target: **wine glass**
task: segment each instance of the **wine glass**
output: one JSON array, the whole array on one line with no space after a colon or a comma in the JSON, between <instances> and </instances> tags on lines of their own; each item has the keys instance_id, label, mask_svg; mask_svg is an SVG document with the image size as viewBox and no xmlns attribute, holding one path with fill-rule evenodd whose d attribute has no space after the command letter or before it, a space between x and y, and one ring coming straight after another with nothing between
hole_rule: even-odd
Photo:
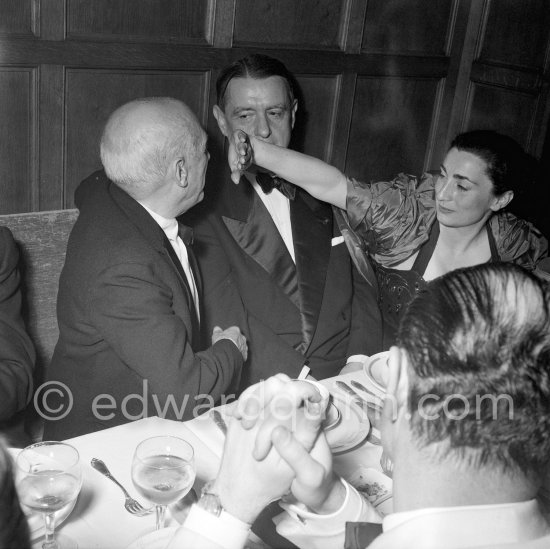
<instances>
[{"instance_id":1,"label":"wine glass","mask_svg":"<svg viewBox=\"0 0 550 549\"><path fill-rule=\"evenodd\" d=\"M45 441L28 446L19 453L16 460L16 483L18 495L22 504L43 514L45 526L45 539L41 549L66 549L78 547L75 542L65 536L56 539L55 530L56 512L75 501L82 486L82 475L78 451L72 446L63 442Z\"/></svg>"},{"instance_id":2,"label":"wine glass","mask_svg":"<svg viewBox=\"0 0 550 549\"><path fill-rule=\"evenodd\" d=\"M192 446L181 438L170 436L157 436L143 440L136 448L132 464L132 480L137 490L147 499L156 505L156 531L164 527L164 518L167 505L174 503L184 496L191 488L195 480L194 451Z\"/></svg>"}]
</instances>

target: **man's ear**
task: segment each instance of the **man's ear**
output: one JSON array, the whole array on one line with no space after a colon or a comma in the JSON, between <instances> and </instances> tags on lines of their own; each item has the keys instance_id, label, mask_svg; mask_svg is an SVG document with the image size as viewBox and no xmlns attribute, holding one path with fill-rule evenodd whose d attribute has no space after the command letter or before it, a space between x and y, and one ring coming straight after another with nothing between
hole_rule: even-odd
<instances>
[{"instance_id":1,"label":"man's ear","mask_svg":"<svg viewBox=\"0 0 550 549\"><path fill-rule=\"evenodd\" d=\"M399 411L406 412L407 397L409 388L408 371L409 362L406 352L398 346L391 346L389 353L388 364L389 368L388 383L386 393L386 399L391 399L392 409L392 420L396 421Z\"/></svg>"},{"instance_id":2,"label":"man's ear","mask_svg":"<svg viewBox=\"0 0 550 549\"><path fill-rule=\"evenodd\" d=\"M180 158L175 161L174 170L175 168L175 175L177 182L178 186L183 188L187 187L188 183L188 171L185 162L184 158Z\"/></svg>"},{"instance_id":3,"label":"man's ear","mask_svg":"<svg viewBox=\"0 0 550 549\"><path fill-rule=\"evenodd\" d=\"M217 122L219 128L221 132L226 138L230 139L229 125L227 122L225 115L221 108L217 105L214 105L213 110L213 114Z\"/></svg>"},{"instance_id":4,"label":"man's ear","mask_svg":"<svg viewBox=\"0 0 550 549\"><path fill-rule=\"evenodd\" d=\"M512 190L508 190L499 196L494 198L492 205L490 207L492 211L496 212L502 209L508 205L512 200L514 196L514 192Z\"/></svg>"},{"instance_id":5,"label":"man's ear","mask_svg":"<svg viewBox=\"0 0 550 549\"><path fill-rule=\"evenodd\" d=\"M297 112L298 104L298 100L296 99L294 99L292 104L291 111L291 128L293 129L295 124L296 112Z\"/></svg>"}]
</instances>

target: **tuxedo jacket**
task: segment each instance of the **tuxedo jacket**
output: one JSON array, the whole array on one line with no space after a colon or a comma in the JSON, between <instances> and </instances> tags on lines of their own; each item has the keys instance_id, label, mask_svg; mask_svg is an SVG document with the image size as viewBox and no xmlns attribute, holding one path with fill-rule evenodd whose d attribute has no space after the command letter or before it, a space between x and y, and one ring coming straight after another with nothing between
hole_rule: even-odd
<instances>
[{"instance_id":1,"label":"tuxedo jacket","mask_svg":"<svg viewBox=\"0 0 550 549\"><path fill-rule=\"evenodd\" d=\"M201 339L197 315L185 275L172 247L161 228L141 205L108 179L103 172L96 172L80 185L74 197L80 214L69 238L65 264L60 277L57 311L60 335L48 373L48 381L64 384L72 394L72 409L62 420L46 422L45 438L63 439L153 415L175 419L191 419L195 406L209 404L208 400L198 399L201 395L215 401L225 392L242 368L242 357L233 341L224 339L209 348ZM57 403L53 393L47 407L66 412L68 398ZM195 267L197 285L200 293L200 278ZM194 260L190 251L190 263L193 268Z\"/></svg>"},{"instance_id":2,"label":"tuxedo jacket","mask_svg":"<svg viewBox=\"0 0 550 549\"><path fill-rule=\"evenodd\" d=\"M195 251L203 279L204 299L204 328L209 329L216 324L241 324L247 327L249 357L243 371L241 388L281 371L296 377L305 363L310 367L312 375L319 379L335 375L344 365L349 354L372 354L381 350L381 324L375 291L354 270L345 244L333 219L331 207L297 188L296 199L289 202L296 264L292 259L267 209L244 176L238 186L228 181L208 205L192 212L195 231Z\"/></svg>"}]
</instances>

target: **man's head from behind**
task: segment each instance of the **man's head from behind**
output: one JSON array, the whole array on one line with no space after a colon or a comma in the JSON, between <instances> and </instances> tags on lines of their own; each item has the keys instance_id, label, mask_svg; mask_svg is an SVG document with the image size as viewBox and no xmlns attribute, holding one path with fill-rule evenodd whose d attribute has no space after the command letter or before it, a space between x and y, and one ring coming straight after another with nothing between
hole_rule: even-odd
<instances>
[{"instance_id":1,"label":"man's head from behind","mask_svg":"<svg viewBox=\"0 0 550 549\"><path fill-rule=\"evenodd\" d=\"M101 140L100 149L102 163L109 178L134 198L145 203L151 201L161 215L174 216L188 209L201 199L208 156L206 145L207 136L193 112L181 101L166 97L152 97L132 101L115 110L106 123Z\"/></svg>"},{"instance_id":2,"label":"man's head from behind","mask_svg":"<svg viewBox=\"0 0 550 549\"><path fill-rule=\"evenodd\" d=\"M440 461L448 459L468 467L497 469L504 472L519 472L532 479L539 478L550 462L550 292L544 282L517 266L504 264L489 264L455 271L433 281L411 304L400 324L398 348L391 349L394 357L398 352L406 369L406 388L401 396L415 446Z\"/></svg>"},{"instance_id":3,"label":"man's head from behind","mask_svg":"<svg viewBox=\"0 0 550 549\"><path fill-rule=\"evenodd\" d=\"M297 109L297 101L295 97L295 79L281 61L265 55L254 54L238 60L221 71L216 84L217 102L213 112L221 132L227 137L237 129L283 147L288 147Z\"/></svg>"}]
</instances>

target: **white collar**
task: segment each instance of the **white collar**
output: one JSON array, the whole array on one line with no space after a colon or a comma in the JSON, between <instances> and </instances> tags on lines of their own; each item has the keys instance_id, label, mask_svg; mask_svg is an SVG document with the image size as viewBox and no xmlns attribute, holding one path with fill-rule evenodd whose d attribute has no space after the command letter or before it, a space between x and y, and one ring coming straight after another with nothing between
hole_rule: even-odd
<instances>
[{"instance_id":1,"label":"white collar","mask_svg":"<svg viewBox=\"0 0 550 549\"><path fill-rule=\"evenodd\" d=\"M166 218L155 212L149 208L143 203L138 201L145 209L162 229L165 233L169 240L177 240L179 226L176 218Z\"/></svg>"},{"instance_id":2,"label":"white collar","mask_svg":"<svg viewBox=\"0 0 550 549\"><path fill-rule=\"evenodd\" d=\"M437 508L428 508L405 512L398 512L386 516L383 521L383 527L384 533L389 535L396 534L402 529L401 535L419 530L432 533L458 523L462 525L458 534L463 544L469 543L471 539L480 542L487 535L486 543L492 543L496 536L511 542L523 539L536 539L549 533L549 526L541 513L536 498L525 502L484 505L461 506Z\"/></svg>"}]
</instances>

